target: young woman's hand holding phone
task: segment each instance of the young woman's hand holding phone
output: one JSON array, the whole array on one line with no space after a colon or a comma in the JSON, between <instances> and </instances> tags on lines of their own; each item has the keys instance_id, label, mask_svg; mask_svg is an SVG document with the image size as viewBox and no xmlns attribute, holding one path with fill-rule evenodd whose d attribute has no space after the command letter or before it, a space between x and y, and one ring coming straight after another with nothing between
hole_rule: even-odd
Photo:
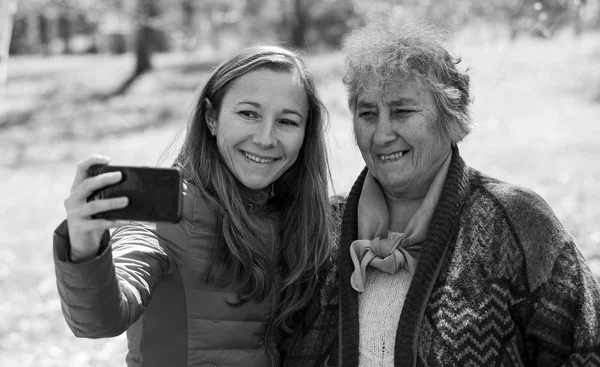
<instances>
[{"instance_id":1,"label":"young woman's hand holding phone","mask_svg":"<svg viewBox=\"0 0 600 367\"><path fill-rule=\"evenodd\" d=\"M74 181L68 198L63 202L67 213L67 220L69 231L70 245L70 257L73 262L80 262L92 258L97 254L104 231L127 223L127 221L117 220L93 219L91 215L110 210L123 208L128 205L128 197L121 197L102 200L87 201L94 191L121 181L122 177L121 172L111 172L88 178L88 169L94 164L107 164L110 158L99 155L94 155L87 158L78 164Z\"/></svg>"}]
</instances>

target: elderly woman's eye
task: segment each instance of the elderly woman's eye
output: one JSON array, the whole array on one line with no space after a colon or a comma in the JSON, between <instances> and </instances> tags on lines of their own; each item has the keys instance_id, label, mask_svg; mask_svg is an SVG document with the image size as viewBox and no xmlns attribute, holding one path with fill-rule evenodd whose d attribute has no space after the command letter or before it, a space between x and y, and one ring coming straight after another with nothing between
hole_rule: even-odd
<instances>
[{"instance_id":1,"label":"elderly woman's eye","mask_svg":"<svg viewBox=\"0 0 600 367\"><path fill-rule=\"evenodd\" d=\"M395 111L394 109L394 114L405 114L414 112L413 110L407 109L396 109Z\"/></svg>"},{"instance_id":2,"label":"elderly woman's eye","mask_svg":"<svg viewBox=\"0 0 600 367\"><path fill-rule=\"evenodd\" d=\"M358 115L361 118L367 118L376 116L376 115L375 111L361 111L363 112L359 112Z\"/></svg>"}]
</instances>

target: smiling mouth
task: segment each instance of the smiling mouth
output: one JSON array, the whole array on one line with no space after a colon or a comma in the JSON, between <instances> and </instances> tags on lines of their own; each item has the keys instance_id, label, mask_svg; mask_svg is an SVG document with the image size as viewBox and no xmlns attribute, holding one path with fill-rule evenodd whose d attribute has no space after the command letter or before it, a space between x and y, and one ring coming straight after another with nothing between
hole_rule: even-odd
<instances>
[{"instance_id":1,"label":"smiling mouth","mask_svg":"<svg viewBox=\"0 0 600 367\"><path fill-rule=\"evenodd\" d=\"M260 157L252 154L245 151L242 151L243 155L249 160L253 162L263 164L267 164L271 163L277 159L273 158L270 158Z\"/></svg>"},{"instance_id":2,"label":"smiling mouth","mask_svg":"<svg viewBox=\"0 0 600 367\"><path fill-rule=\"evenodd\" d=\"M390 154L383 154L377 156L384 162L393 161L399 159L405 154L409 151L407 150L403 151L397 152Z\"/></svg>"}]
</instances>

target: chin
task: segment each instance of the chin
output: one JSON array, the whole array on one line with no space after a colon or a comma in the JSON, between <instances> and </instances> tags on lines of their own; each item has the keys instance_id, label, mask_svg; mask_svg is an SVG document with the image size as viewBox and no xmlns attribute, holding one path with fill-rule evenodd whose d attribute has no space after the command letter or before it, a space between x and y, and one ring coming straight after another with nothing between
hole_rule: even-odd
<instances>
[{"instance_id":1,"label":"chin","mask_svg":"<svg viewBox=\"0 0 600 367\"><path fill-rule=\"evenodd\" d=\"M406 181L400 178L396 177L386 177L381 181L379 182L386 186L392 188L399 187L403 187L401 186L405 185Z\"/></svg>"},{"instance_id":2,"label":"chin","mask_svg":"<svg viewBox=\"0 0 600 367\"><path fill-rule=\"evenodd\" d=\"M249 189L254 190L259 190L263 189L271 184L271 182L261 181L260 182L254 181L241 181L244 186Z\"/></svg>"}]
</instances>

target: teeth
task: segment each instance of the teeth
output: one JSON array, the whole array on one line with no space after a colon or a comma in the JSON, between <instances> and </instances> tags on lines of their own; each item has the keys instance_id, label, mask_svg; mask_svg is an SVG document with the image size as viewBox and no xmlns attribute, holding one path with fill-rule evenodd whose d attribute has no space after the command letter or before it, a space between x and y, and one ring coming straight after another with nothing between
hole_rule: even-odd
<instances>
[{"instance_id":1,"label":"teeth","mask_svg":"<svg viewBox=\"0 0 600 367\"><path fill-rule=\"evenodd\" d=\"M274 161L274 159L270 158L269 159L265 158L261 158L251 154L247 152L243 152L243 153L248 159L258 163L264 163L262 164L270 163Z\"/></svg>"},{"instance_id":2,"label":"teeth","mask_svg":"<svg viewBox=\"0 0 600 367\"><path fill-rule=\"evenodd\" d=\"M386 155L379 155L379 156L382 161L392 160L393 159L397 159L403 156L403 152L399 152L397 153Z\"/></svg>"}]
</instances>

